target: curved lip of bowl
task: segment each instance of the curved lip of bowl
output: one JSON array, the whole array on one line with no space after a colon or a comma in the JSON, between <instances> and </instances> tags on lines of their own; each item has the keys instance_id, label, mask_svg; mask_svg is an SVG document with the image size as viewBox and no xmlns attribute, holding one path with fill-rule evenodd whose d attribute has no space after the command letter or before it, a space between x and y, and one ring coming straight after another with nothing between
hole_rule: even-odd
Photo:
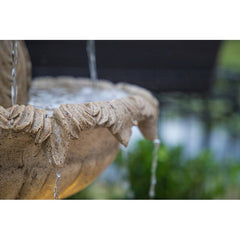
<instances>
[{"instance_id":1,"label":"curved lip of bowl","mask_svg":"<svg viewBox=\"0 0 240 240\"><path fill-rule=\"evenodd\" d=\"M131 130L132 126L138 126L145 137L151 140L155 139L157 135L158 102L150 92L138 86L125 83L114 84L108 81L99 80L95 83L97 87L107 89L116 88L126 92L128 96L121 98L117 98L110 101L89 102L76 104L61 104L59 108L54 108L53 115L49 117L46 110L33 107L32 105L15 105L9 108L0 107L0 129L12 132L23 132L34 137L35 144L45 144L46 153L52 160L52 162L59 166L63 165L66 154L68 150L69 139L79 139L81 131L94 128L101 127L107 128L120 143L127 146L131 136ZM58 77L59 83L65 85L76 83L85 86L89 86L93 84L91 80L87 79L67 77ZM42 77L35 79L36 83L46 85L49 87L54 87L54 82L48 80L54 80L56 77Z\"/></svg>"}]
</instances>

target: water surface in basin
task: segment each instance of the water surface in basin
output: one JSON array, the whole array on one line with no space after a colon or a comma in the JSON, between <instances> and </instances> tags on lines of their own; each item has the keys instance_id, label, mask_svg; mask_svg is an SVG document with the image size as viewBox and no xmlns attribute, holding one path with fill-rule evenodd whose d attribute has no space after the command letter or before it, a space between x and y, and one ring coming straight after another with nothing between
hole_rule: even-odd
<instances>
[{"instance_id":1,"label":"water surface in basin","mask_svg":"<svg viewBox=\"0 0 240 240\"><path fill-rule=\"evenodd\" d=\"M39 108L47 110L49 115L52 115L53 109L58 107L62 104L71 104L100 101L109 101L118 98L123 98L129 95L124 91L119 89L110 88L112 89L104 89L98 88L94 86L91 87L87 86L80 88L68 88L60 87L41 89L33 86L30 91L30 100L28 104L33 106Z\"/></svg>"}]
</instances>

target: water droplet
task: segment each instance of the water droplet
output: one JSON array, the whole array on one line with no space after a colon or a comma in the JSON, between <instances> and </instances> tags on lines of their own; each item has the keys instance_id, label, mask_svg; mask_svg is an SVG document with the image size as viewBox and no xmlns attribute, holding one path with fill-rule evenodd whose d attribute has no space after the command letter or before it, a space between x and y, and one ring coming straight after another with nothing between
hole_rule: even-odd
<instances>
[{"instance_id":1,"label":"water droplet","mask_svg":"<svg viewBox=\"0 0 240 240\"><path fill-rule=\"evenodd\" d=\"M57 172L57 174L56 174L59 179L61 176L61 172Z\"/></svg>"},{"instance_id":2,"label":"water droplet","mask_svg":"<svg viewBox=\"0 0 240 240\"><path fill-rule=\"evenodd\" d=\"M59 169L56 174L56 179L54 189L54 198L55 200L58 199L61 191L61 179L62 169Z\"/></svg>"}]
</instances>

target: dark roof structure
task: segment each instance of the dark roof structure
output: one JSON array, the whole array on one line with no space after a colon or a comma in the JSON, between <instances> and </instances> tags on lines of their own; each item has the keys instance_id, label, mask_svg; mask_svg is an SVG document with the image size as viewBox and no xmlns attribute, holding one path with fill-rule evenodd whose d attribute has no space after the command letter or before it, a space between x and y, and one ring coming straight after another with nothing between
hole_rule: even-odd
<instances>
[{"instance_id":1,"label":"dark roof structure","mask_svg":"<svg viewBox=\"0 0 240 240\"><path fill-rule=\"evenodd\" d=\"M139 85L155 92L171 91L194 92L205 92L210 88L213 77L213 72L218 51L221 41L211 40L95 40L96 48L96 58L98 75L99 79L106 79L115 82L126 82ZM77 41L71 40L28 40L26 43L30 53L33 67L33 77L40 76L50 76L69 75L79 77L89 77L88 62L86 48L86 41L82 40Z\"/></svg>"}]
</instances>

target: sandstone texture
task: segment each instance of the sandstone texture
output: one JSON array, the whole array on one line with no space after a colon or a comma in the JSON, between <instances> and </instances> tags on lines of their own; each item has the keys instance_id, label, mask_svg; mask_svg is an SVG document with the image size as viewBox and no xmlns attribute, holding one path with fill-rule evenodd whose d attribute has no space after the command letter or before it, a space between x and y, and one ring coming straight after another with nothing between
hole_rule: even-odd
<instances>
[{"instance_id":1,"label":"sandstone texture","mask_svg":"<svg viewBox=\"0 0 240 240\"><path fill-rule=\"evenodd\" d=\"M17 41L18 48L17 55L16 79L18 87L18 93L17 104L27 104L29 98L28 91L30 86L31 80L31 63L29 55L26 47L23 41ZM3 40L5 41L0 41L0 85L1 83L0 90L0 102L1 106L6 107L11 107L11 90L12 70L12 66L11 45L12 41Z\"/></svg>"},{"instance_id":2,"label":"sandstone texture","mask_svg":"<svg viewBox=\"0 0 240 240\"><path fill-rule=\"evenodd\" d=\"M20 97L29 92L29 72L30 66L28 57L21 59L25 62L19 70L18 84L24 84L18 89L24 93L19 94L19 105L9 106L8 97L0 98L0 199L54 199L53 191L56 179L56 173L62 169L60 198L65 198L83 189L102 173L115 158L119 150L119 142L126 147L130 139L132 126L138 126L141 131L146 138L152 140L157 137L158 103L151 93L139 87L123 83L118 84L102 81L97 81L98 88L111 89L121 89L128 93L127 97L105 101L68 104L63 104L54 109L51 117L45 109L37 108L26 103L28 97ZM53 88L59 85L66 87L66 91L72 88L88 86L92 86L92 82L88 80L83 80L66 77L35 79L32 84L38 89ZM1 95L8 91L4 84L10 75L0 72ZM0 60L5 59L2 54L0 51ZM7 43L0 42L0 46Z\"/></svg>"}]
</instances>

